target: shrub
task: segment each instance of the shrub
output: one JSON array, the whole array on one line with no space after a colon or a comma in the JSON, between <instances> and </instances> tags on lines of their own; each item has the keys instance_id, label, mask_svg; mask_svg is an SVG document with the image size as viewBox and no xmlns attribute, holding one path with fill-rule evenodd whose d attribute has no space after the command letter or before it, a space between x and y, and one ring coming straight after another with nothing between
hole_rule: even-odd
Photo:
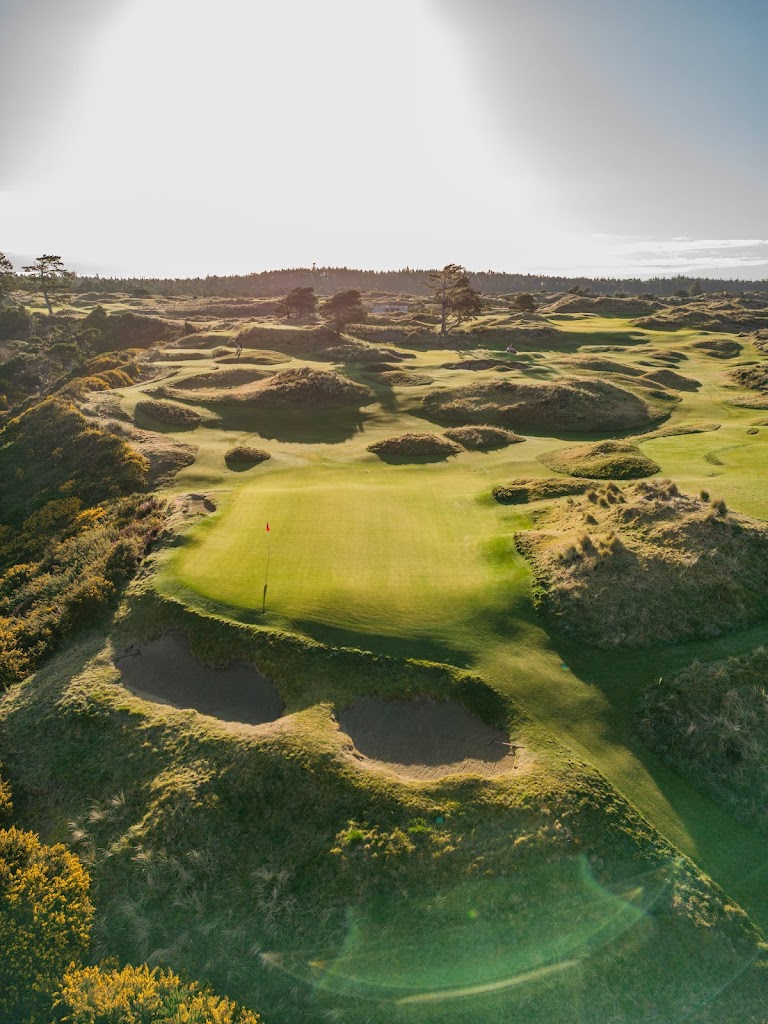
<instances>
[{"instance_id":1,"label":"shrub","mask_svg":"<svg viewBox=\"0 0 768 1024\"><path fill-rule=\"evenodd\" d=\"M12 828L0 832L0 1001L0 1019L7 1021L25 1020L50 1004L50 993L62 977L68 965L82 957L88 947L93 909L88 893L90 880L81 862L62 845L46 846L32 833Z\"/></svg>"},{"instance_id":2,"label":"shrub","mask_svg":"<svg viewBox=\"0 0 768 1024\"><path fill-rule=\"evenodd\" d=\"M144 964L138 967L126 966L121 969L95 966L69 969L55 997L54 1008L57 1020L71 1024L259 1024L259 1014L239 1006L230 999L217 996L196 982L184 982L170 970L152 969Z\"/></svg>"}]
</instances>

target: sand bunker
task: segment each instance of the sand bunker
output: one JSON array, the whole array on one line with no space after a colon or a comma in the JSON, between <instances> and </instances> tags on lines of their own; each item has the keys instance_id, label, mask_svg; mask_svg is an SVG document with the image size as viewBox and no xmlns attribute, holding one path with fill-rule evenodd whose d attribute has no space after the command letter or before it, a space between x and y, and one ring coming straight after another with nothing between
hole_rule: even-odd
<instances>
[{"instance_id":1,"label":"sand bunker","mask_svg":"<svg viewBox=\"0 0 768 1024\"><path fill-rule=\"evenodd\" d=\"M348 735L354 745L353 756L368 766L386 770L405 778L426 781L458 773L466 773L493 776L521 770L531 759L523 747L514 743L502 732L488 726L458 703L432 700L384 700L377 698L362 698L339 714L340 729Z\"/></svg>"},{"instance_id":2,"label":"sand bunker","mask_svg":"<svg viewBox=\"0 0 768 1024\"><path fill-rule=\"evenodd\" d=\"M201 664L193 655L186 634L174 631L144 645L124 651L115 661L124 685L139 696L185 709L192 709L224 721L258 725L276 720L282 715L283 707L278 691L254 666L236 664L224 669L215 669Z\"/></svg>"}]
</instances>

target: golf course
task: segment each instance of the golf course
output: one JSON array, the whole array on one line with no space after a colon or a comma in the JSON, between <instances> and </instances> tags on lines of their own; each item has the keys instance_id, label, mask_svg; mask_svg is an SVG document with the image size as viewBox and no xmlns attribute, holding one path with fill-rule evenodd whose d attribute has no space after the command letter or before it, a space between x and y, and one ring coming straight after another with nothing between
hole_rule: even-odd
<instances>
[{"instance_id":1,"label":"golf course","mask_svg":"<svg viewBox=\"0 0 768 1024\"><path fill-rule=\"evenodd\" d=\"M653 732L666 681L712 664L744 665L768 644L766 426L762 395L733 372L764 364L760 334L643 323L652 317L559 311L565 300L551 297L527 320L498 307L443 336L426 316L374 317L334 333L266 317L241 323L213 319L150 347L133 382L82 392L79 407L94 429L111 432L145 458L167 524L106 626L79 634L5 697L0 713L3 756L21 819L46 836L72 842L98 883L94 939L102 953L191 972L275 1022L335 1020L597 1022L759 1021L767 989L764 936L768 927L768 837L758 800L748 804L736 748L725 747L736 797L722 797L674 759L676 740ZM127 308L119 295L106 309L110 318ZM688 729L685 709L664 727ZM22 754L31 741L38 750L34 769Z\"/></svg>"}]
</instances>

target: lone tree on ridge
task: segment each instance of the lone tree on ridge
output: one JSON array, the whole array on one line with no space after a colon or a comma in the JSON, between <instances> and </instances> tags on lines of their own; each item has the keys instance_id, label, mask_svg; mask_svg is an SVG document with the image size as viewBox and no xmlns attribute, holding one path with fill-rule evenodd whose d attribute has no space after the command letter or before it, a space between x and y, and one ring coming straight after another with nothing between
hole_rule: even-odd
<instances>
[{"instance_id":1,"label":"lone tree on ridge","mask_svg":"<svg viewBox=\"0 0 768 1024\"><path fill-rule=\"evenodd\" d=\"M49 315L53 315L52 299L56 297L63 298L63 293L67 290L69 282L74 277L74 273L66 269L60 256L50 255L43 255L35 259L33 264L23 267L23 271L30 279L38 282L42 290Z\"/></svg>"},{"instance_id":2,"label":"lone tree on ridge","mask_svg":"<svg viewBox=\"0 0 768 1024\"><path fill-rule=\"evenodd\" d=\"M360 292L356 290L350 290L336 294L327 300L322 307L322 313L327 324L338 334L347 325L364 321L368 315L360 300Z\"/></svg>"},{"instance_id":3,"label":"lone tree on ridge","mask_svg":"<svg viewBox=\"0 0 768 1024\"><path fill-rule=\"evenodd\" d=\"M440 316L440 336L446 335L450 329L476 317L482 310L482 302L480 292L471 286L470 279L464 267L457 264L448 264L440 271L430 273L426 285L431 293L430 303L437 306Z\"/></svg>"}]
</instances>

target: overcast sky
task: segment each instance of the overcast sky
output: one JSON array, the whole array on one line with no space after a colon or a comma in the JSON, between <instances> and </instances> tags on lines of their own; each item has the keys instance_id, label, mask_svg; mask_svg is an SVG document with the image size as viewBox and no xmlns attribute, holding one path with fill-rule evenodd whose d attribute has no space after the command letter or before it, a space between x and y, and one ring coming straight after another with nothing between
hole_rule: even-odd
<instances>
[{"instance_id":1,"label":"overcast sky","mask_svg":"<svg viewBox=\"0 0 768 1024\"><path fill-rule=\"evenodd\" d=\"M51 251L82 272L183 276L319 264L382 268L462 263L473 269L612 275L688 274L761 278L768 275L768 196L762 179L768 162L768 65L761 52L768 37L768 2L762 0L392 0L0 0L0 247L17 261Z\"/></svg>"}]
</instances>

